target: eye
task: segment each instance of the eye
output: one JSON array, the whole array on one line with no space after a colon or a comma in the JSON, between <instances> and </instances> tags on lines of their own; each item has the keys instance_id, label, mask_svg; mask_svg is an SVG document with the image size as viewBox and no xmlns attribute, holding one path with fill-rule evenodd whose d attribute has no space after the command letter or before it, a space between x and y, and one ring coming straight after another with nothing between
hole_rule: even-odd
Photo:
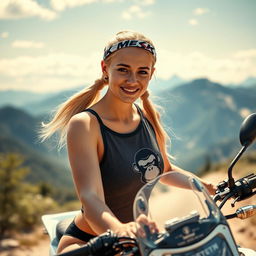
<instances>
[{"instance_id":1,"label":"eye","mask_svg":"<svg viewBox=\"0 0 256 256\"><path fill-rule=\"evenodd\" d=\"M127 72L127 69L125 68L118 68L117 71L122 72Z\"/></svg>"},{"instance_id":2,"label":"eye","mask_svg":"<svg viewBox=\"0 0 256 256\"><path fill-rule=\"evenodd\" d=\"M144 75L148 75L149 74L147 70L141 70L140 69L139 74Z\"/></svg>"}]
</instances>

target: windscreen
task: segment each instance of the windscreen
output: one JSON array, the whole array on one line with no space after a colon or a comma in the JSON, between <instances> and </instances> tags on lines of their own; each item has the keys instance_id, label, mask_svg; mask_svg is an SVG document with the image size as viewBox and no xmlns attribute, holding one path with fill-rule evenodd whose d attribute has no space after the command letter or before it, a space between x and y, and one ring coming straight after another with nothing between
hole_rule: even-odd
<instances>
[{"instance_id":1,"label":"windscreen","mask_svg":"<svg viewBox=\"0 0 256 256\"><path fill-rule=\"evenodd\" d=\"M185 230L193 227L193 223L196 223L195 228L198 227L198 223L204 223L209 224L218 222L220 218L220 212L207 191L200 181L195 177L187 177L186 175L176 172L170 172L160 176L151 182L146 184L137 194L134 203L134 219L137 223L137 227L144 232L138 232L138 238L141 243L153 248L157 239L159 241L159 234L165 234L163 233L174 234L180 227L184 228L182 230L183 236L190 235L190 230ZM149 225L144 225L141 216L145 216L151 224ZM157 228L152 231L152 222ZM190 224L185 227L184 223ZM182 246L182 239L179 244Z\"/></svg>"}]
</instances>

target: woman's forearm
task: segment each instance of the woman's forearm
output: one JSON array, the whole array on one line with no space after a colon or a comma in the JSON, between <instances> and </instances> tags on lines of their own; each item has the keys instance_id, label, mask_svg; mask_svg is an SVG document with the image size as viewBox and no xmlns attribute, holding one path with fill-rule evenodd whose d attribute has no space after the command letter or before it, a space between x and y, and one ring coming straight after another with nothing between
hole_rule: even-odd
<instances>
[{"instance_id":1,"label":"woman's forearm","mask_svg":"<svg viewBox=\"0 0 256 256\"><path fill-rule=\"evenodd\" d=\"M84 216L86 220L90 226L96 234L100 234L104 232L109 229L113 230L113 231L119 228L122 224L115 216L111 211L107 205L96 195L88 195L80 199L82 200L83 207L84 211Z\"/></svg>"},{"instance_id":2,"label":"woman's forearm","mask_svg":"<svg viewBox=\"0 0 256 256\"><path fill-rule=\"evenodd\" d=\"M216 190L216 186L215 186L211 183L205 180L204 180L197 176L181 168L174 165L173 164L170 170L170 171L174 171L178 173L176 175L172 175L172 179L168 178L163 180L163 183L170 184L168 185L173 185L179 187L189 189L191 189L190 183L188 182L188 178L191 177L195 177L200 180L212 196L213 195L214 195Z\"/></svg>"},{"instance_id":3,"label":"woman's forearm","mask_svg":"<svg viewBox=\"0 0 256 256\"><path fill-rule=\"evenodd\" d=\"M174 166L175 169L180 172L184 174L185 175L192 176L196 176L197 180L198 178L206 188L211 195L215 195L215 194L217 187L213 184L212 183L197 176L196 175L182 169L176 166Z\"/></svg>"}]
</instances>

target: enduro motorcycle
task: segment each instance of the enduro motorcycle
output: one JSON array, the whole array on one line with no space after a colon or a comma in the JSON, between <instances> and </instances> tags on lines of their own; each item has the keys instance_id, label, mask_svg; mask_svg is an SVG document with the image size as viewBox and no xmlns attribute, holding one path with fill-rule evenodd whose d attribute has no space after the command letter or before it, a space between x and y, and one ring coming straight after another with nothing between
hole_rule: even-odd
<instances>
[{"instance_id":1,"label":"enduro motorcycle","mask_svg":"<svg viewBox=\"0 0 256 256\"><path fill-rule=\"evenodd\" d=\"M228 170L228 178L218 184L215 196L210 196L208 192L199 180L195 177L188 177L176 172L171 172L163 174L152 181L144 185L138 192L135 198L133 211L134 219L143 232L139 232L138 236L134 239L129 237L119 237L110 230L92 239L85 245L78 249L57 255L62 256L87 256L91 255L100 256L122 255L153 256L215 256L219 255L223 256L256 255L256 251L244 248L240 248L236 243L229 226L227 220L233 218L245 219L256 214L256 205L249 205L238 208L234 213L224 216L221 210L226 203L231 201L231 206L234 207L237 202L253 197L256 193L256 175L252 173L235 181L232 172L234 166L245 151L253 142L256 137L256 113L249 115L243 122L240 131L240 140L242 147L240 151L233 160ZM41 216L50 238L50 256L55 255L59 240L67 226L78 212L78 211L47 215ZM148 225L140 225L139 220L141 215L145 215L156 223L157 230L152 230Z\"/></svg>"}]
</instances>

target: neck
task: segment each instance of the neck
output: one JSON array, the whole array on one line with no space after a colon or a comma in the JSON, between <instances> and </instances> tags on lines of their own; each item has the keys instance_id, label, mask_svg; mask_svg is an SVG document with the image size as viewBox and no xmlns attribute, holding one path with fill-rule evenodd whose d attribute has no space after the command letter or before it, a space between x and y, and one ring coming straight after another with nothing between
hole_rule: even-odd
<instances>
[{"instance_id":1,"label":"neck","mask_svg":"<svg viewBox=\"0 0 256 256\"><path fill-rule=\"evenodd\" d=\"M132 121L134 118L134 114L138 112L137 111L133 103L126 103L121 101L117 98L113 97L107 92L106 94L97 104L101 111L107 119L112 120L127 122Z\"/></svg>"}]
</instances>

